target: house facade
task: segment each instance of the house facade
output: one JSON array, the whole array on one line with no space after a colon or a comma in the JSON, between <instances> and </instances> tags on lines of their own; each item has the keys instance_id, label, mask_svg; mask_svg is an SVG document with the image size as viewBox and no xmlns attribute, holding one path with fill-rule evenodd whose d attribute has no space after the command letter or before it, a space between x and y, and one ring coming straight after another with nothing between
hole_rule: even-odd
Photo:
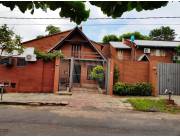
<instances>
[{"instance_id":1,"label":"house facade","mask_svg":"<svg viewBox=\"0 0 180 137\"><path fill-rule=\"evenodd\" d=\"M173 57L177 54L175 53L175 49L179 44L180 46L180 42L168 41L161 41L141 40L134 40L136 41L132 42L129 40L124 40L121 42L110 42L109 45L110 54L109 57L113 61L112 65L114 66L118 66L120 75L119 76L119 81L127 83L131 83L144 82L151 83L153 86L153 95L158 95L158 84L157 86L158 80L158 64L161 63L172 63L174 62Z\"/></svg>"},{"instance_id":2,"label":"house facade","mask_svg":"<svg viewBox=\"0 0 180 137\"><path fill-rule=\"evenodd\" d=\"M38 60L34 62L30 62L26 61L24 57L14 57L12 60L13 64L12 66L8 66L1 63L0 68L0 82L9 85L6 89L7 92L48 92L53 93L53 92L57 93L60 91L68 90L74 87L97 87L96 81L91 78L90 74L94 66L100 65L103 66L106 72L107 65L107 60L102 51L103 45L97 43L88 39L81 30L81 28L76 27L75 29L38 39L29 41L22 43L26 48L34 47L36 49L40 51L47 52L51 52L55 50L63 53L64 57L63 59L57 58L53 61L47 62L42 61L44 60ZM106 75L104 81L104 85L106 81ZM106 91L106 86L103 87Z\"/></svg>"},{"instance_id":3,"label":"house facade","mask_svg":"<svg viewBox=\"0 0 180 137\"><path fill-rule=\"evenodd\" d=\"M113 94L113 77L114 69L115 65L118 66L119 72L119 81L128 83L147 82L153 84L153 94L157 95L158 90L156 85L157 79L157 64L160 62L173 62L172 58L174 57L175 52L174 48L180 45L180 42L150 41L136 40L132 42L128 40L125 40L121 42L110 42L106 44L101 44L88 39L84 33L82 32L82 28L77 27L72 30L66 31L52 35L37 39L32 40L22 43L26 48L34 48L40 51L47 52L58 51L63 53L64 57L63 59L57 58L54 60L49 62L45 62L39 58L37 61L26 61L24 57L17 57L11 58L11 66L5 65L2 61L0 67L0 82L5 84L9 86L6 88L6 92L21 92L54 93L58 93L59 91L70 90L74 87L80 87L97 88L97 82L91 78L90 74L92 70L95 66L99 65L103 66L105 76L103 86L104 92L108 94Z\"/></svg>"}]
</instances>

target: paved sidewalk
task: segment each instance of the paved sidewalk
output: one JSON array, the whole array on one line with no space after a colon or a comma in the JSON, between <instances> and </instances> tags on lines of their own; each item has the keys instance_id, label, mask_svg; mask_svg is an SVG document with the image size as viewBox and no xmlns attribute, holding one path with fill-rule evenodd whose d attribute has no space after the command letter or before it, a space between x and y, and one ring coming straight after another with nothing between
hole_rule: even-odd
<instances>
[{"instance_id":1,"label":"paved sidewalk","mask_svg":"<svg viewBox=\"0 0 180 137\"><path fill-rule=\"evenodd\" d=\"M81 109L87 109L91 110L96 109L132 109L131 105L129 103L125 103L123 98L106 95L97 93L83 92L73 92L73 94L71 95L59 95L44 93L7 93L3 95L3 101L14 102L48 102L52 103L54 102L56 103L64 101L69 103L69 105L68 106Z\"/></svg>"},{"instance_id":2,"label":"paved sidewalk","mask_svg":"<svg viewBox=\"0 0 180 137\"><path fill-rule=\"evenodd\" d=\"M47 93L7 93L3 95L3 101L11 101L16 102L14 101L21 102L53 102L68 101L70 97L71 96L63 96Z\"/></svg>"}]
</instances>

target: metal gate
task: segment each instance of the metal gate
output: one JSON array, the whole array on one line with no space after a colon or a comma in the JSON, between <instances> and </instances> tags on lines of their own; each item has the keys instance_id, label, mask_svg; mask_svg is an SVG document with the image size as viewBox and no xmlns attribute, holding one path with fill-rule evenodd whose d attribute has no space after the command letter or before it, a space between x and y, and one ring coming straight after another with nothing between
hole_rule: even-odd
<instances>
[{"instance_id":1,"label":"metal gate","mask_svg":"<svg viewBox=\"0 0 180 137\"><path fill-rule=\"evenodd\" d=\"M67 60L62 59L60 63L59 75L60 79L59 80L59 91L63 91L68 89L66 88L69 87L69 83L70 69L70 62L71 61Z\"/></svg>"},{"instance_id":2,"label":"metal gate","mask_svg":"<svg viewBox=\"0 0 180 137\"><path fill-rule=\"evenodd\" d=\"M159 64L158 65L158 84L159 94L162 95L164 94L165 89L168 89L174 92L172 93L175 95L180 95L180 64L172 63L161 63Z\"/></svg>"}]
</instances>

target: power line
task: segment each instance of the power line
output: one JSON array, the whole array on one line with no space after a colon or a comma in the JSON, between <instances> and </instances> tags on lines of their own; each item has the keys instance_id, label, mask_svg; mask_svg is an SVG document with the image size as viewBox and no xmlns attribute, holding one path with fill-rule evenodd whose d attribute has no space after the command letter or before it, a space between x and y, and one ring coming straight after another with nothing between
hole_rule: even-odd
<instances>
[{"instance_id":1,"label":"power line","mask_svg":"<svg viewBox=\"0 0 180 137\"><path fill-rule=\"evenodd\" d=\"M125 20L128 19L126 20L141 19L180 19L180 16L166 16L162 17L164 16L160 16L158 17L123 17L125 18L121 17L113 18L109 17L95 18L87 18L90 20L106 19L112 20L119 19ZM39 18L31 17L9 17L1 16L0 19L25 19L23 20L28 19L39 19L37 20L42 19L58 19L56 20L63 19L70 19L68 18L61 17L57 18L43 18L37 17Z\"/></svg>"},{"instance_id":2,"label":"power line","mask_svg":"<svg viewBox=\"0 0 180 137\"><path fill-rule=\"evenodd\" d=\"M143 23L139 24L110 24L106 23L108 24L82 24L82 26L111 26L115 25L113 26L122 25L130 25L134 26L145 25L163 25L161 26L166 25L170 25L179 26L180 24L180 23L174 24L167 24L169 23L163 24L141 24ZM8 25L23 26L35 26L38 25L36 26L41 25L66 25L75 26L72 24L8 24L4 23L4 24L1 24L0 25L4 25L5 24Z\"/></svg>"}]
</instances>

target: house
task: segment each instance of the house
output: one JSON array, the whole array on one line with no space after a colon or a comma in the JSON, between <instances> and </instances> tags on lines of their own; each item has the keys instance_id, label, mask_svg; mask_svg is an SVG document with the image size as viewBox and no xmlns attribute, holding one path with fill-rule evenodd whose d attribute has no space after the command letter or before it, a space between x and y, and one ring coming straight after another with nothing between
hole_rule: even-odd
<instances>
[{"instance_id":1,"label":"house","mask_svg":"<svg viewBox=\"0 0 180 137\"><path fill-rule=\"evenodd\" d=\"M158 91L157 86L157 64L161 62L173 62L172 58L174 57L175 52L174 48L180 45L180 42L158 41L136 40L133 43L129 40L124 40L121 42L110 42L106 44L98 43L87 38L85 34L82 32L82 28L76 27L74 29L47 36L41 38L28 41L21 43L27 48L33 48L44 52L61 51L65 57L63 59L57 58L54 60L49 62L45 62L40 59L32 61L28 61L25 56L18 56L11 59L11 66L4 65L0 65L0 82L5 83L10 86L6 88L6 92L26 92L49 93L58 93L59 91L70 90L74 87L80 87L97 88L97 82L91 78L90 74L93 68L98 65L102 65L104 69L105 74L104 83L104 91L108 94L113 94L113 78L114 68L116 64L119 69L120 74L119 81L128 83L147 82L153 84L153 94L157 95Z\"/></svg>"},{"instance_id":2,"label":"house","mask_svg":"<svg viewBox=\"0 0 180 137\"><path fill-rule=\"evenodd\" d=\"M112 61L113 59L114 65L118 65L120 75L119 77L119 81L127 83L147 82L152 84L154 89L153 90L153 94L156 95L158 94L158 85L157 87L158 79L158 69L157 67L159 63L172 63L174 62L173 57L177 54L175 53L175 49L179 44L180 46L180 42L176 41L162 41L142 40L136 40L133 42L127 39L128 40L124 40L121 42L110 42L109 44L110 52L109 59L110 57Z\"/></svg>"},{"instance_id":3,"label":"house","mask_svg":"<svg viewBox=\"0 0 180 137\"><path fill-rule=\"evenodd\" d=\"M136 40L133 42L132 42L129 40L125 40L122 42L110 42L110 44L112 47L112 48L116 49L116 53L115 58L116 56L119 60L138 61L145 61L160 60L166 62L170 62L174 61L172 59L175 53L175 49L179 44L180 46L180 42L174 41L161 41L143 40Z\"/></svg>"},{"instance_id":4,"label":"house","mask_svg":"<svg viewBox=\"0 0 180 137\"><path fill-rule=\"evenodd\" d=\"M62 59L57 58L56 60L49 62L45 62L41 60L35 61L28 61L23 57L13 57L13 66L9 67L2 65L0 67L0 81L5 83L9 83L10 86L6 88L7 93L8 92L51 92L49 93L57 92L61 90L67 90L67 87L71 89L73 86L84 87L97 87L96 81L92 79L90 75L91 71L95 66L100 65L104 67L105 71L107 67L107 58L103 54L102 49L104 46L88 39L85 35L81 30L82 29L77 27L72 30L67 31L37 39L28 41L21 44L23 44L27 48L33 47L38 50L44 52L61 51L65 57ZM106 76L104 82L106 82ZM106 86L103 87L106 89Z\"/></svg>"}]
</instances>

